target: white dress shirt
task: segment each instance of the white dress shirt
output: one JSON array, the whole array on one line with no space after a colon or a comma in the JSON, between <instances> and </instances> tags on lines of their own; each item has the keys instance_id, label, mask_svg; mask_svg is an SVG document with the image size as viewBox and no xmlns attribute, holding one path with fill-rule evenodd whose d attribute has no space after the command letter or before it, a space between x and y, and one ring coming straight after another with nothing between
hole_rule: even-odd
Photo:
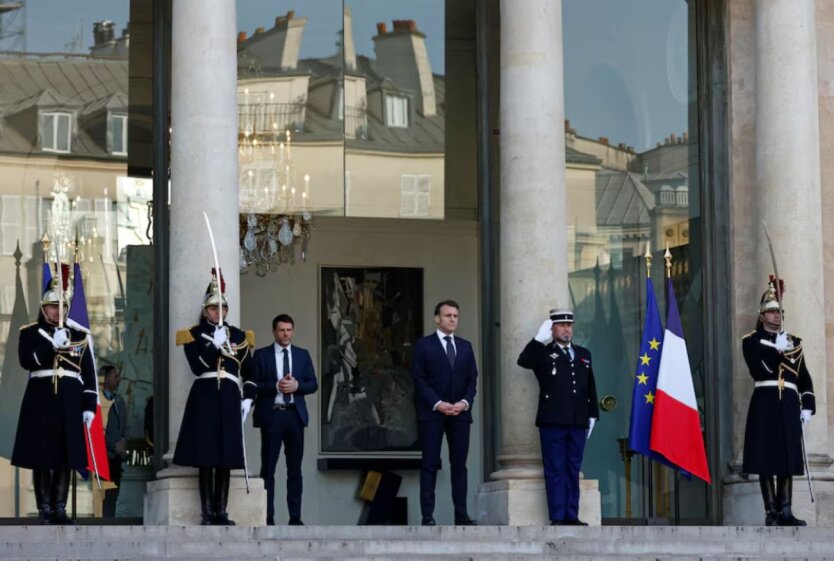
<instances>
[{"instance_id":1,"label":"white dress shirt","mask_svg":"<svg viewBox=\"0 0 834 561\"><path fill-rule=\"evenodd\" d=\"M436 329L436 334L440 340L441 344L447 353L447 344L451 344L452 344L455 353L456 358L458 354L454 334L448 334L448 335L439 329ZM468 410L470 406L468 401L465 399L460 399L465 405L465 410ZM433 410L436 410L437 406L443 401L439 400L433 407ZM443 338L447 337L451 337L450 343L449 343Z\"/></svg>"},{"instance_id":2,"label":"white dress shirt","mask_svg":"<svg viewBox=\"0 0 834 561\"><path fill-rule=\"evenodd\" d=\"M558 346L567 354L569 359L573 361L575 357L575 353L573 347L573 346L570 342L567 346L563 346L557 343Z\"/></svg>"},{"instance_id":3,"label":"white dress shirt","mask_svg":"<svg viewBox=\"0 0 834 561\"><path fill-rule=\"evenodd\" d=\"M292 373L292 361L291 344L285 348L280 346L277 342L273 344L275 352L275 357L278 381L286 375ZM289 360L290 372L283 372L283 354L285 349L289 354L288 358ZM279 389L274 401L275 404L286 404L284 396ZM291 393L289 399L289 404L294 403L294 398Z\"/></svg>"}]
</instances>

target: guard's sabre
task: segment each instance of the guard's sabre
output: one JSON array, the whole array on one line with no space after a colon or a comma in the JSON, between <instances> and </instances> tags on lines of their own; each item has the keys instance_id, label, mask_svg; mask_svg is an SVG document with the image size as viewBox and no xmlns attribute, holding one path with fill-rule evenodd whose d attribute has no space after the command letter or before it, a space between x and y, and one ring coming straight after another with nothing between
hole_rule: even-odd
<instances>
[{"instance_id":1,"label":"guard's sabre","mask_svg":"<svg viewBox=\"0 0 834 561\"><path fill-rule=\"evenodd\" d=\"M244 471L246 490L247 494L250 494L248 471L248 464L246 452L245 435L245 419L241 415L241 427L242 443L244 466Z\"/></svg>"},{"instance_id":2,"label":"guard's sabre","mask_svg":"<svg viewBox=\"0 0 834 561\"><path fill-rule=\"evenodd\" d=\"M218 325L222 328L224 324L223 319L222 298L223 294L222 289L222 279L217 250L212 228L206 212L204 210L203 214L208 231L211 244L217 277L217 295L219 316ZM247 461L244 428L244 422L241 417L241 425L242 447L244 462L244 471L247 495L250 491L249 487L248 468L248 463ZM227 341L229 347L228 354L232 355L231 343ZM208 338L205 334L204 337Z\"/></svg>"},{"instance_id":3,"label":"guard's sabre","mask_svg":"<svg viewBox=\"0 0 834 561\"><path fill-rule=\"evenodd\" d=\"M93 465L93 470L94 470L99 491L101 491L102 487L101 482L98 471L96 458L93 445L93 441L90 430L89 426L85 423L84 424L90 448L90 455L92 459Z\"/></svg>"},{"instance_id":4,"label":"guard's sabre","mask_svg":"<svg viewBox=\"0 0 834 561\"><path fill-rule=\"evenodd\" d=\"M204 210L203 214L208 231L211 244L217 277L217 289L219 316L218 324L222 327L224 324L222 309L222 289L221 272L217 250L215 241L209 219L206 212Z\"/></svg>"},{"instance_id":5,"label":"guard's sabre","mask_svg":"<svg viewBox=\"0 0 834 561\"><path fill-rule=\"evenodd\" d=\"M780 328L782 332L786 331L784 323L784 312L782 298L781 284L772 241L766 223L762 220L762 224L767 241L774 271L775 283L775 288L781 316Z\"/></svg>"},{"instance_id":6,"label":"guard's sabre","mask_svg":"<svg viewBox=\"0 0 834 561\"><path fill-rule=\"evenodd\" d=\"M805 471L807 478L811 502L813 503L815 499L812 480L811 473L809 467L805 445L804 426L801 429L801 435L802 451L804 463Z\"/></svg>"},{"instance_id":7,"label":"guard's sabre","mask_svg":"<svg viewBox=\"0 0 834 561\"><path fill-rule=\"evenodd\" d=\"M63 274L58 247L60 243L60 239L57 239L55 245L56 267L56 273L58 281L58 290L59 296L58 300L59 312L58 327L63 330L64 326L64 302L63 281L62 274Z\"/></svg>"}]
</instances>

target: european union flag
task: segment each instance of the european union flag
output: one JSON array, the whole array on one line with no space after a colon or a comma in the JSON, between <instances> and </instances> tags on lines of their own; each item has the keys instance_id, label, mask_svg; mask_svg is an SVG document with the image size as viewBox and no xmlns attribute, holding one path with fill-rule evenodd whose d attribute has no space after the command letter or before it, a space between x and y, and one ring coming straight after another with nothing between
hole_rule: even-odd
<instances>
[{"instance_id":1,"label":"european union flag","mask_svg":"<svg viewBox=\"0 0 834 561\"><path fill-rule=\"evenodd\" d=\"M639 357L637 364L634 382L629 435L629 447L634 451L666 464L665 458L650 449L650 441L654 404L664 333L651 279L646 278L646 312Z\"/></svg>"}]
</instances>

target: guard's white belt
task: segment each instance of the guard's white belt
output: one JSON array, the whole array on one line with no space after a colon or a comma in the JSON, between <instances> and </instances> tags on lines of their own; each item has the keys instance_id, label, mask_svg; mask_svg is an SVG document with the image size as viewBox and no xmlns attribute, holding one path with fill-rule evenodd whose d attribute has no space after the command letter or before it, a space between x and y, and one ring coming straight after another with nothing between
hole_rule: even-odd
<instances>
[{"instance_id":1,"label":"guard's white belt","mask_svg":"<svg viewBox=\"0 0 834 561\"><path fill-rule=\"evenodd\" d=\"M60 369L46 369L42 370L30 371L30 378L41 378L52 377L56 375L60 378L63 377L69 377L82 382L81 375L77 372Z\"/></svg>"},{"instance_id":2,"label":"guard's white belt","mask_svg":"<svg viewBox=\"0 0 834 561\"><path fill-rule=\"evenodd\" d=\"M237 384L240 389L241 386L241 382L239 378L235 375L228 372L223 371L219 373L216 371L209 371L211 372L206 372L198 376L199 379L209 379L214 378L229 379Z\"/></svg>"},{"instance_id":3,"label":"guard's white belt","mask_svg":"<svg viewBox=\"0 0 834 561\"><path fill-rule=\"evenodd\" d=\"M779 387L779 381L775 380L767 380L765 381L759 381L755 382L755 387ZM783 382L784 387L792 390L799 394L797 385L791 382Z\"/></svg>"}]
</instances>

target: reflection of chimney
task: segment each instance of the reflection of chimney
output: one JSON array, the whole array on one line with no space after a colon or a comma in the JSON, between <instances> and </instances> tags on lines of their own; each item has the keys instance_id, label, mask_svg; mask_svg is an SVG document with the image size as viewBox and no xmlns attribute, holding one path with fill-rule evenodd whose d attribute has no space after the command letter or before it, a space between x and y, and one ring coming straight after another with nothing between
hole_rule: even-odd
<instances>
[{"instance_id":1,"label":"reflection of chimney","mask_svg":"<svg viewBox=\"0 0 834 561\"><path fill-rule=\"evenodd\" d=\"M351 71L356 71L356 58L355 45L352 30L352 13L350 7L346 6L344 8L343 31L343 47L345 66L346 70Z\"/></svg>"},{"instance_id":2,"label":"reflection of chimney","mask_svg":"<svg viewBox=\"0 0 834 561\"><path fill-rule=\"evenodd\" d=\"M608 137L599 137L598 140L599 143L607 146L609 144L609 140Z\"/></svg>"},{"instance_id":3,"label":"reflection of chimney","mask_svg":"<svg viewBox=\"0 0 834 561\"><path fill-rule=\"evenodd\" d=\"M238 38L243 37L242 41L246 43L239 47L252 55L266 61L267 65L272 67L277 66L282 70L291 70L297 67L302 38L307 19L306 17L296 18L294 10L290 10L284 15L275 18L275 25L272 29L266 30L262 27L257 28L251 38L247 40L241 33Z\"/></svg>"},{"instance_id":4,"label":"reflection of chimney","mask_svg":"<svg viewBox=\"0 0 834 561\"><path fill-rule=\"evenodd\" d=\"M436 115L436 100L433 76L425 42L425 35L418 31L415 20L394 20L392 32L387 32L384 22L377 24L378 35L374 39L378 74L392 80L399 86L421 93L417 98L417 109L428 117Z\"/></svg>"},{"instance_id":5,"label":"reflection of chimney","mask_svg":"<svg viewBox=\"0 0 834 561\"><path fill-rule=\"evenodd\" d=\"M114 31L114 23L108 20L104 20L99 22L95 22L93 26L94 40L94 46L100 46L113 41L115 36Z\"/></svg>"},{"instance_id":6,"label":"reflection of chimney","mask_svg":"<svg viewBox=\"0 0 834 561\"><path fill-rule=\"evenodd\" d=\"M684 131L682 134L682 142L685 144L689 143L688 142L688 132Z\"/></svg>"},{"instance_id":7,"label":"reflection of chimney","mask_svg":"<svg viewBox=\"0 0 834 561\"><path fill-rule=\"evenodd\" d=\"M247 32L245 31L240 31L238 34L238 43L245 41L247 38Z\"/></svg>"}]
</instances>

